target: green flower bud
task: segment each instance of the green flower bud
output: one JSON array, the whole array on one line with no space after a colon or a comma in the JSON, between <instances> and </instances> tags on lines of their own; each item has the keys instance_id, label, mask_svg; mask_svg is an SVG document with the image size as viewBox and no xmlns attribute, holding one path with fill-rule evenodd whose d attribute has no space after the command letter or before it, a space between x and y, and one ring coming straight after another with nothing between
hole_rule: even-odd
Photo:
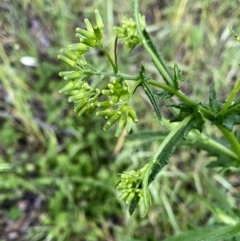
<instances>
[{"instance_id":1,"label":"green flower bud","mask_svg":"<svg viewBox=\"0 0 240 241\"><path fill-rule=\"evenodd\" d=\"M115 111L111 117L110 115L110 117L106 123L103 128L104 131L109 129L112 125L116 123L119 118L121 113L117 111L116 112Z\"/></svg>"},{"instance_id":2,"label":"green flower bud","mask_svg":"<svg viewBox=\"0 0 240 241\"><path fill-rule=\"evenodd\" d=\"M92 25L88 19L84 19L85 24L88 31L92 33L94 33L94 29Z\"/></svg>"},{"instance_id":3,"label":"green flower bud","mask_svg":"<svg viewBox=\"0 0 240 241\"><path fill-rule=\"evenodd\" d=\"M131 131L132 123L132 118L128 116L126 119L126 124L125 128L126 126L126 131L129 133Z\"/></svg>"},{"instance_id":4,"label":"green flower bud","mask_svg":"<svg viewBox=\"0 0 240 241\"><path fill-rule=\"evenodd\" d=\"M122 133L124 129L126 122L126 117L123 115L121 115L120 119L119 119L115 133L116 138L117 137L121 137L120 136Z\"/></svg>"},{"instance_id":5,"label":"green flower bud","mask_svg":"<svg viewBox=\"0 0 240 241\"><path fill-rule=\"evenodd\" d=\"M95 18L97 26L101 31L104 27L103 21L101 16L98 10L96 8L94 12L95 14Z\"/></svg>"},{"instance_id":6,"label":"green flower bud","mask_svg":"<svg viewBox=\"0 0 240 241\"><path fill-rule=\"evenodd\" d=\"M85 39L80 39L81 42L90 47L96 47L99 43L94 39L89 39L83 38Z\"/></svg>"},{"instance_id":7,"label":"green flower bud","mask_svg":"<svg viewBox=\"0 0 240 241\"><path fill-rule=\"evenodd\" d=\"M128 100L129 99L129 95L123 94L125 95L121 95L119 98L119 102L124 102Z\"/></svg>"},{"instance_id":8,"label":"green flower bud","mask_svg":"<svg viewBox=\"0 0 240 241\"><path fill-rule=\"evenodd\" d=\"M108 84L112 87L110 88L118 89L122 89L123 88L123 84L118 81L114 80L113 82L112 80L112 84Z\"/></svg>"},{"instance_id":9,"label":"green flower bud","mask_svg":"<svg viewBox=\"0 0 240 241\"><path fill-rule=\"evenodd\" d=\"M75 87L74 81L73 83L72 81L70 82L61 89L60 88L59 93L65 93L70 91L74 89Z\"/></svg>"},{"instance_id":10,"label":"green flower bud","mask_svg":"<svg viewBox=\"0 0 240 241\"><path fill-rule=\"evenodd\" d=\"M115 111L111 109L107 109L105 110L96 112L96 115L99 116L104 116L104 118L108 119L114 112Z\"/></svg>"},{"instance_id":11,"label":"green flower bud","mask_svg":"<svg viewBox=\"0 0 240 241\"><path fill-rule=\"evenodd\" d=\"M107 95L108 96L113 94L113 91L111 90L102 90L102 94L105 95Z\"/></svg>"},{"instance_id":12,"label":"green flower bud","mask_svg":"<svg viewBox=\"0 0 240 241\"><path fill-rule=\"evenodd\" d=\"M63 55L58 55L58 59L59 59L63 61L68 65L71 67L74 67L76 64L76 62Z\"/></svg>"},{"instance_id":13,"label":"green flower bud","mask_svg":"<svg viewBox=\"0 0 240 241\"><path fill-rule=\"evenodd\" d=\"M132 193L129 193L128 197L126 199L126 204L129 204L135 196L136 194L134 192L130 192Z\"/></svg>"},{"instance_id":14,"label":"green flower bud","mask_svg":"<svg viewBox=\"0 0 240 241\"><path fill-rule=\"evenodd\" d=\"M59 72L59 76L62 77L63 77L70 74L76 72L74 71L61 71L63 72Z\"/></svg>"},{"instance_id":15,"label":"green flower bud","mask_svg":"<svg viewBox=\"0 0 240 241\"><path fill-rule=\"evenodd\" d=\"M97 103L97 107L103 108L106 107L111 107L112 106L109 101L104 101Z\"/></svg>"},{"instance_id":16,"label":"green flower bud","mask_svg":"<svg viewBox=\"0 0 240 241\"><path fill-rule=\"evenodd\" d=\"M63 49L62 51L61 49L61 54L62 54L69 58L70 59L75 61L78 57L78 55L77 54L72 52L68 49Z\"/></svg>"},{"instance_id":17,"label":"green flower bud","mask_svg":"<svg viewBox=\"0 0 240 241\"><path fill-rule=\"evenodd\" d=\"M89 105L87 104L85 104L82 109L78 112L79 117L80 116L84 113L89 109Z\"/></svg>"},{"instance_id":18,"label":"green flower bud","mask_svg":"<svg viewBox=\"0 0 240 241\"><path fill-rule=\"evenodd\" d=\"M93 103L94 102L98 99L99 95L99 93L95 93L95 95L89 99L89 102Z\"/></svg>"},{"instance_id":19,"label":"green flower bud","mask_svg":"<svg viewBox=\"0 0 240 241\"><path fill-rule=\"evenodd\" d=\"M129 110L128 114L132 119L136 124L138 121L137 115L134 109L130 107L129 106Z\"/></svg>"},{"instance_id":20,"label":"green flower bud","mask_svg":"<svg viewBox=\"0 0 240 241\"><path fill-rule=\"evenodd\" d=\"M113 95L112 95L110 100L109 101L110 104L113 105L118 102L119 98L119 96Z\"/></svg>"},{"instance_id":21,"label":"green flower bud","mask_svg":"<svg viewBox=\"0 0 240 241\"><path fill-rule=\"evenodd\" d=\"M72 80L80 78L82 76L82 72L80 71L73 71L73 72L64 76L64 80Z\"/></svg>"},{"instance_id":22,"label":"green flower bud","mask_svg":"<svg viewBox=\"0 0 240 241\"><path fill-rule=\"evenodd\" d=\"M72 96L71 95L68 99L69 102L73 102L79 100L79 99L83 99L85 95L83 95L85 94L80 92L79 94Z\"/></svg>"},{"instance_id":23,"label":"green flower bud","mask_svg":"<svg viewBox=\"0 0 240 241\"><path fill-rule=\"evenodd\" d=\"M103 37L101 32L99 28L94 28L94 31L96 39L100 42L102 40L102 36Z\"/></svg>"},{"instance_id":24,"label":"green flower bud","mask_svg":"<svg viewBox=\"0 0 240 241\"><path fill-rule=\"evenodd\" d=\"M129 193L127 192L122 192L120 196L117 198L122 201L126 200L129 195Z\"/></svg>"},{"instance_id":25,"label":"green flower bud","mask_svg":"<svg viewBox=\"0 0 240 241\"><path fill-rule=\"evenodd\" d=\"M126 114L128 111L130 107L126 104L122 106L120 110L122 113Z\"/></svg>"},{"instance_id":26,"label":"green flower bud","mask_svg":"<svg viewBox=\"0 0 240 241\"><path fill-rule=\"evenodd\" d=\"M87 90L91 90L91 88L89 84L85 82L86 83L83 83L81 87L83 88L81 89Z\"/></svg>"},{"instance_id":27,"label":"green flower bud","mask_svg":"<svg viewBox=\"0 0 240 241\"><path fill-rule=\"evenodd\" d=\"M81 90L77 89L76 88L76 83L74 86L74 89L67 92L69 93L66 93L70 96L73 96L79 94L79 91Z\"/></svg>"},{"instance_id":28,"label":"green flower bud","mask_svg":"<svg viewBox=\"0 0 240 241\"><path fill-rule=\"evenodd\" d=\"M85 98L82 99L77 101L75 101L74 110L77 114L84 106L85 106L86 102Z\"/></svg>"},{"instance_id":29,"label":"green flower bud","mask_svg":"<svg viewBox=\"0 0 240 241\"><path fill-rule=\"evenodd\" d=\"M83 37L83 38L90 39L95 39L95 34L91 32L81 28L76 28L76 33Z\"/></svg>"},{"instance_id":30,"label":"green flower bud","mask_svg":"<svg viewBox=\"0 0 240 241\"><path fill-rule=\"evenodd\" d=\"M108 83L108 87L110 90L114 90L115 88L113 84L111 82L109 85Z\"/></svg>"},{"instance_id":31,"label":"green flower bud","mask_svg":"<svg viewBox=\"0 0 240 241\"><path fill-rule=\"evenodd\" d=\"M68 49L71 51L76 52L86 52L84 51L88 50L88 46L84 45L86 44L80 43L75 43L77 44L72 44L68 45Z\"/></svg>"}]
</instances>

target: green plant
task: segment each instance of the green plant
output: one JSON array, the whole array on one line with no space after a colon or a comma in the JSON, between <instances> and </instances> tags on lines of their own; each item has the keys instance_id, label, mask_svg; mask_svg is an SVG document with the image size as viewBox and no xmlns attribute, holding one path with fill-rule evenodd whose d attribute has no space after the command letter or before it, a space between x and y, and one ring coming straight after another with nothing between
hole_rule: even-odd
<instances>
[{"instance_id":1,"label":"green plant","mask_svg":"<svg viewBox=\"0 0 240 241\"><path fill-rule=\"evenodd\" d=\"M151 203L151 198L149 192L149 186L155 179L158 174L168 162L175 149L181 144L191 145L195 144L208 151L209 155L217 156L217 160L211 165L227 168L234 167L239 168L240 154L240 143L236 125L240 124L240 99L238 95L240 88L240 83L238 79L225 101L219 101L213 81L209 88L209 103L201 103L190 98L181 89L181 84L183 80L183 74L179 66L175 63L172 68L167 65L146 29L144 18L138 13L138 0L134 0L134 20L124 18L122 26L115 28L116 37L113 54L104 46L103 35L104 25L98 10L95 11L95 25L85 18L86 29L76 28L76 37L80 39L79 43L71 44L59 54L59 58L72 68L67 71L60 72L60 76L68 83L60 91L68 96L69 102L73 102L75 112L80 115L86 112L95 112L97 116L102 116L107 120L102 129L107 130L116 124L115 136L120 137L125 131L130 133L132 124L138 122L137 114L132 104L132 100L139 88L145 93L152 105L160 124L165 126L169 130L156 153L151 159L147 160L145 165L138 170L134 170L122 173L117 188L121 192L120 199L129 204L129 211L131 215L139 202L143 204L145 214L148 210ZM145 67L141 65L137 74L128 74L121 72L118 53L118 44L121 39L125 47L131 50L138 45L142 46L152 61L161 79L157 80L149 75ZM205 233L197 231L190 234L191 240L216 240L223 239L238 235L240 231L239 217L231 216L217 209L213 210L225 225L216 230L210 229ZM88 54L90 50L100 50L106 58L111 70L104 71L97 69L91 61ZM225 143L220 139L216 140L204 133L204 127L210 124L217 127L224 137ZM163 106L169 109L173 117L169 118L165 117L162 112ZM172 240L186 240L186 236L182 236ZM234 37L239 41L239 37L232 31ZM163 105L159 107L160 100ZM177 97L177 102L172 100Z\"/></svg>"}]
</instances>

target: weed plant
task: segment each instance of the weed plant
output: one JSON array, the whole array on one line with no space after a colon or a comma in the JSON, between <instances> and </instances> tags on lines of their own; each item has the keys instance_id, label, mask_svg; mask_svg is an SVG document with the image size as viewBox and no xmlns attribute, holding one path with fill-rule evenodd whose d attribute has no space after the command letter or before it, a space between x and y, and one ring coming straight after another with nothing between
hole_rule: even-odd
<instances>
[{"instance_id":1,"label":"weed plant","mask_svg":"<svg viewBox=\"0 0 240 241\"><path fill-rule=\"evenodd\" d=\"M122 190L119 181L122 175L137 170L152 160L153 153L162 146L167 135L176 128L176 123L167 122L178 114L176 107L181 103L173 95L171 99L156 99L155 92L157 88L149 88L154 97L149 99L140 85L133 96L129 96L128 90L134 90L135 81L125 81L122 91L124 101L130 100L128 112L133 121L137 122L134 110L138 117L138 123L132 125L131 133L127 136L124 129L116 133L120 138L114 138L114 127L105 132L101 130L105 123L104 118L91 114L85 114L80 117L73 113L71 106L56 89L62 89L68 81L59 82L58 72L67 67L56 59L59 49L76 40L73 33L76 27L84 28L84 18L90 18L90 24L95 25L93 9L98 8L102 16L104 25L103 40L105 51L90 47L86 53L87 64L96 67L98 71L112 73L114 76L91 76L88 83L91 88L102 78L105 96L97 91L103 102L111 98L108 83L116 79L115 74L106 60L104 54L113 59L113 66L117 61L120 73L139 77L139 70L144 76L143 65L147 76L165 84L148 55L140 45L130 51L122 46L122 19L125 25L136 26L136 17L129 22L130 11L131 7L128 1L115 2L111 1L56 1L4 1L0 7L1 11L0 76L0 124L0 192L0 240L7 240L15 235L15 240L67 240L118 240L140 241L147 240L190 240L203 234L210 236L209 240L239 240L237 236L230 238L237 233L239 218L239 164L234 161L227 162L224 157L219 163L215 155L223 147L232 161L235 151L229 146L225 147L226 141L218 128L206 121L201 135L198 131L191 131L186 139L176 149L171 156L170 162L158 175L149 188L151 203L146 213L144 204L139 206L130 218L127 212L127 206L119 198L120 192L116 190L116 185ZM239 3L232 1L222 4L217 1L171 1L164 3L149 1L141 3L142 13L146 14L146 19L140 18L140 28L146 26L148 33L154 37L154 42L166 61L166 66L174 76L174 62L178 62L175 72L182 70L185 81L179 83L179 88L189 99L209 105L208 100L209 87L214 79L215 86L211 88L212 97L217 93L216 100L224 105L231 91L239 81L238 52L239 45L229 30L229 25L238 34ZM168 237L186 230L193 230L177 238ZM161 122L153 113L161 107ZM118 47L115 52L114 38L118 32ZM32 56L33 63L24 61L26 56ZM138 41L139 31L133 31L134 39ZM234 133L238 136L239 127L235 124ZM157 102L157 108L152 109L152 101ZM27 203L27 209L20 206L23 202ZM119 87L118 83L113 82L113 88ZM236 94L234 102L238 100L240 94ZM220 146L213 147L220 140ZM213 137L213 141L209 143L209 137ZM217 152L209 152L209 147ZM196 229L205 225L205 229ZM208 164L213 168L205 168ZM113 30L114 25L119 26ZM126 15L125 21L122 15Z\"/></svg>"},{"instance_id":2,"label":"weed plant","mask_svg":"<svg viewBox=\"0 0 240 241\"><path fill-rule=\"evenodd\" d=\"M239 168L240 154L240 146L239 137L234 126L240 124L240 103L238 95L240 88L240 83L238 79L224 101L218 99L214 80L209 84L208 99L207 103L195 101L181 90L181 83L184 79L182 71L176 62L169 68L145 27L145 18L139 14L138 0L134 0L134 19L123 17L121 26L114 28L116 34L113 53L109 52L104 43L104 24L99 12L95 9L95 24L85 19L85 28L76 28L76 36L80 42L71 44L66 48L57 56L71 68L66 71L60 72L60 76L68 83L60 91L68 96L68 101L74 103L74 111L79 115L95 112L97 116L101 116L107 119L103 127L104 132L116 124L115 136L119 137L130 132L133 124L138 122L138 117L135 109L131 104L137 89L141 89L147 97L156 115L160 125L164 126L168 129L167 133L159 134L164 138L152 158L146 159L144 165L136 170L121 173L117 188L120 192L119 199L125 201L129 206L129 212L131 216L140 202L143 208L143 216L147 213L151 204L151 196L149 190L149 186L156 178L159 173L168 163L169 159L177 147L181 144L189 145L197 143L211 155L216 156L217 160L211 165L228 169L232 167ZM218 218L225 226L204 229L182 234L166 240L184 240L188 239L203 240L217 240L237 236L240 232L239 218L235 212L230 215L208 202ZM161 81L150 75L142 62L135 74L123 73L119 59L118 41L122 41L125 48L132 51L136 46L141 45L151 60L156 71L156 75L160 75ZM109 71L99 69L92 64L87 55L91 49L99 49L103 54L106 60L111 67ZM204 135L204 128L207 121L217 128L223 136L226 144L222 143L222 136L216 141L213 136ZM163 117L160 102L171 112L171 117ZM240 38L231 28L230 31L235 39L240 42Z\"/></svg>"}]
</instances>

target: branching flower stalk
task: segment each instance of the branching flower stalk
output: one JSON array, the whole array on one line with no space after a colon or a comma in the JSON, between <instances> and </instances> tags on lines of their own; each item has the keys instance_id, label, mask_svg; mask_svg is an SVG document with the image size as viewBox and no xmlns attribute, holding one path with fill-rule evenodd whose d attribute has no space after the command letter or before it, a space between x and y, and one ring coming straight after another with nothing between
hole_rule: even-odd
<instances>
[{"instance_id":1,"label":"branching flower stalk","mask_svg":"<svg viewBox=\"0 0 240 241\"><path fill-rule=\"evenodd\" d=\"M120 199L125 200L129 207L129 213L133 213L139 201L143 203L146 213L151 203L148 188L161 170L168 162L175 149L181 144L186 144L190 142L201 142L203 147L209 146L213 149L208 152L218 157L217 165L221 165L221 157L229 167L236 164L240 165L240 145L239 138L234 131L234 126L240 124L240 101L237 95L240 89L240 80L236 83L225 103L219 102L217 99L214 84L209 87L209 102L204 104L196 102L181 91L180 86L182 79L182 72L176 63L171 71L152 40L145 27L145 19L139 14L138 5L138 0L134 0L134 19L125 17L121 26L114 28L116 36L113 57L109 52L103 41L104 25L99 12L95 9L95 25L87 19L84 20L85 28L77 28L75 33L80 42L70 45L59 54L58 58L67 64L71 69L60 72L60 76L68 83L59 91L68 96L68 101L74 104L74 109L77 114L93 113L106 119L103 131L116 126L115 136L119 138L124 131L130 132L132 124L138 122L137 114L132 102L138 88L141 88L149 99L158 118L160 124L164 123L169 127L169 131L156 153L141 169L122 173L117 187L120 192ZM132 49L138 45L142 45L147 54L151 59L158 73L160 78L156 80L149 75L143 66L139 66L139 71L134 75L121 72L121 66L118 62L118 45L121 40L125 48ZM103 71L90 64L87 53L90 49L97 49L102 51L106 60L111 68ZM206 120L220 129L230 146L226 146L202 133ZM171 108L178 109L177 113L172 120L166 120L162 115L159 99L171 101L172 96L178 97L180 104L172 104ZM234 37L239 42L239 37L232 31ZM175 121L177 124L166 124ZM135 82L131 86L129 81ZM166 107L170 106L166 102Z\"/></svg>"}]
</instances>

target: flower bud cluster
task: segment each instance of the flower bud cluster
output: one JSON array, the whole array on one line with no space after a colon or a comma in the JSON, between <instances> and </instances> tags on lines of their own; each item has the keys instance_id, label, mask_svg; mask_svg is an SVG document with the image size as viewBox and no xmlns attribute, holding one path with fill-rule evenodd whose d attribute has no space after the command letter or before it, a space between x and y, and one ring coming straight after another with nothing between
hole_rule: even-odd
<instances>
[{"instance_id":1,"label":"flower bud cluster","mask_svg":"<svg viewBox=\"0 0 240 241\"><path fill-rule=\"evenodd\" d=\"M95 10L95 16L96 24L92 25L88 19L84 20L86 28L76 28L76 36L80 39L79 43L70 44L67 48L62 50L58 57L74 70L60 72L59 74L64 80L68 82L59 92L68 96L68 101L74 104L74 109L79 115L97 109L96 115L103 116L106 120L103 130L107 130L115 124L117 125L115 136L119 137L125 129L130 133L132 122L139 122L135 111L129 104L130 100L132 96L129 92L128 86L123 79L114 80L105 86L101 79L90 86L89 78L95 75L99 77L99 72L88 62L85 60L84 55L90 48L96 47L103 48L102 39L103 38L102 33L104 27L101 16L97 10Z\"/></svg>"},{"instance_id":2,"label":"flower bud cluster","mask_svg":"<svg viewBox=\"0 0 240 241\"><path fill-rule=\"evenodd\" d=\"M98 10L95 10L95 17L96 25L93 26L89 20L87 19L84 20L86 28L87 29L80 28L76 28L76 37L80 39L79 43L70 44L66 49L61 50L61 52L58 56L58 58L62 60L64 62L71 67L81 67L82 65L81 59L82 57L89 48L98 46L101 44L103 35L102 34L103 29L104 27L102 19Z\"/></svg>"},{"instance_id":3,"label":"flower bud cluster","mask_svg":"<svg viewBox=\"0 0 240 241\"><path fill-rule=\"evenodd\" d=\"M131 49L133 48L141 42L141 41L140 37L138 33L136 24L132 18L123 17L121 27L115 27L115 31L119 39L122 39L125 47ZM143 27L145 26L145 22L143 18L141 24Z\"/></svg>"},{"instance_id":4,"label":"flower bud cluster","mask_svg":"<svg viewBox=\"0 0 240 241\"><path fill-rule=\"evenodd\" d=\"M71 81L58 92L63 93L69 96L68 101L74 103L74 110L78 115L82 115L84 113L88 111L94 110L97 106L98 98L101 93L102 92L98 89L94 89L87 83L80 80L78 81Z\"/></svg>"},{"instance_id":5,"label":"flower bud cluster","mask_svg":"<svg viewBox=\"0 0 240 241\"><path fill-rule=\"evenodd\" d=\"M120 180L118 184L117 183L117 188L121 193L119 197L120 200L124 200L128 205L133 199L133 198L138 197L139 199L142 198L143 194L142 189L142 183L144 175L146 168L146 166L145 166L139 170L135 171L134 170L122 173L120 177Z\"/></svg>"},{"instance_id":6,"label":"flower bud cluster","mask_svg":"<svg viewBox=\"0 0 240 241\"><path fill-rule=\"evenodd\" d=\"M114 135L118 138L126 127L126 132L130 132L132 123L134 122L137 123L138 119L135 110L129 105L129 101L131 97L130 93L129 93L127 84L121 80L115 80L108 84L106 88L101 91L102 95L108 96L108 99L97 104L98 108L103 108L105 109L97 112L96 111L96 115L102 116L107 120L103 128L105 130L107 130L117 122L117 127Z\"/></svg>"}]
</instances>

